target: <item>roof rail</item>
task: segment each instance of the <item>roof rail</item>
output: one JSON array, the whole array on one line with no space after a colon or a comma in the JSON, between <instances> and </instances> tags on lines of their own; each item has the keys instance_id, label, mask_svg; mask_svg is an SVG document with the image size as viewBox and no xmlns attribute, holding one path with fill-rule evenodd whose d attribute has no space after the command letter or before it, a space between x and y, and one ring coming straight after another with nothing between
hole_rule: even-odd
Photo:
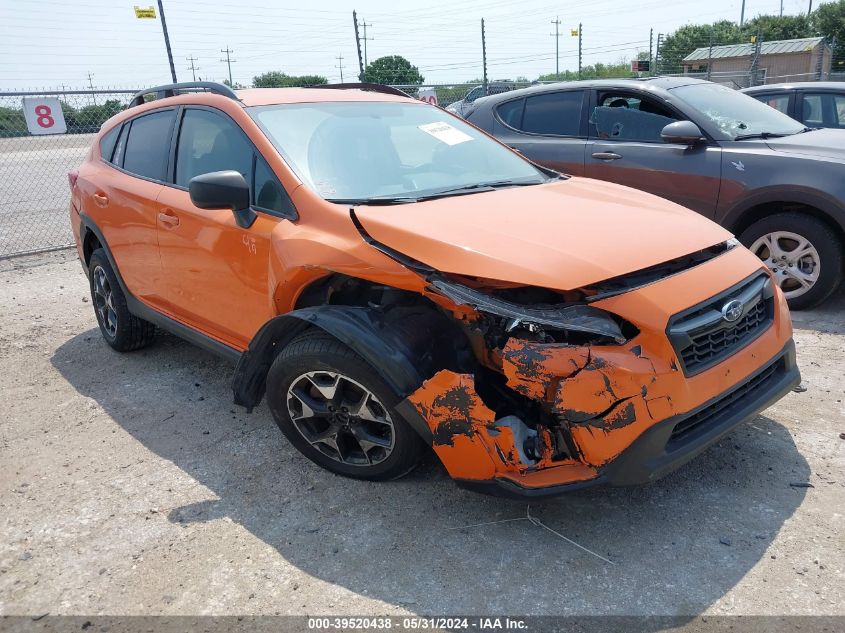
<instances>
[{"instance_id":1,"label":"roof rail","mask_svg":"<svg viewBox=\"0 0 845 633\"><path fill-rule=\"evenodd\" d=\"M345 89L356 89L364 91L375 92L394 95L397 96L410 97L412 96L403 91L391 86L375 83L365 82L359 83L318 84L307 86L309 88L336 89L344 90Z\"/></svg>"},{"instance_id":2,"label":"roof rail","mask_svg":"<svg viewBox=\"0 0 845 633\"><path fill-rule=\"evenodd\" d=\"M238 100L236 93L229 87L223 84L215 82L197 81L199 82L188 82L169 84L154 87L139 91L132 98L129 103L128 107L134 107L145 103L144 95L156 93L156 98L160 99L174 96L180 92L189 92L193 91L206 92L222 95L234 100Z\"/></svg>"}]
</instances>

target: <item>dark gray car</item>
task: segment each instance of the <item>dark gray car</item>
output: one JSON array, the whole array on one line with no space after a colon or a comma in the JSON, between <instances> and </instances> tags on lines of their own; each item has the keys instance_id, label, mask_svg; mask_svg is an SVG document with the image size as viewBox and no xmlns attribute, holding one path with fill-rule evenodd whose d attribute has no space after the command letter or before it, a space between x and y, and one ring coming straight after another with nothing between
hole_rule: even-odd
<instances>
[{"instance_id":1,"label":"dark gray car","mask_svg":"<svg viewBox=\"0 0 845 633\"><path fill-rule=\"evenodd\" d=\"M810 127L822 127L840 129L845 129L845 82L798 82L794 83L770 84L744 89L742 92L780 111Z\"/></svg>"},{"instance_id":2,"label":"dark gray car","mask_svg":"<svg viewBox=\"0 0 845 633\"><path fill-rule=\"evenodd\" d=\"M642 80L599 80L544 85L479 99L465 113L465 118L540 164L565 173L611 181L657 194L694 210L722 224L769 265L794 310L819 304L836 289L843 275L843 244L845 240L845 130L812 130L756 100L724 86L691 78L653 78Z\"/></svg>"}]
</instances>

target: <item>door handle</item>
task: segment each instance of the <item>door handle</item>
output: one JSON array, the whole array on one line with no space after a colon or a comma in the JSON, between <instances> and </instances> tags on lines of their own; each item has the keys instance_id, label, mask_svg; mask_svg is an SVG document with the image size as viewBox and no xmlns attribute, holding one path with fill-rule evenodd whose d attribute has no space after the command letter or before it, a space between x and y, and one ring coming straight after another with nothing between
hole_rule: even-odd
<instances>
[{"instance_id":1,"label":"door handle","mask_svg":"<svg viewBox=\"0 0 845 633\"><path fill-rule=\"evenodd\" d=\"M612 152L597 152L592 154L592 158L605 161L617 160L622 158L622 155Z\"/></svg>"},{"instance_id":2,"label":"door handle","mask_svg":"<svg viewBox=\"0 0 845 633\"><path fill-rule=\"evenodd\" d=\"M103 194L94 193L92 197L97 205L101 207L105 207L108 205L109 201L108 197Z\"/></svg>"},{"instance_id":3,"label":"door handle","mask_svg":"<svg viewBox=\"0 0 845 633\"><path fill-rule=\"evenodd\" d=\"M180 224L179 218L170 210L168 209L158 213L158 218L161 223L166 225L170 227L170 228L174 228Z\"/></svg>"}]
</instances>

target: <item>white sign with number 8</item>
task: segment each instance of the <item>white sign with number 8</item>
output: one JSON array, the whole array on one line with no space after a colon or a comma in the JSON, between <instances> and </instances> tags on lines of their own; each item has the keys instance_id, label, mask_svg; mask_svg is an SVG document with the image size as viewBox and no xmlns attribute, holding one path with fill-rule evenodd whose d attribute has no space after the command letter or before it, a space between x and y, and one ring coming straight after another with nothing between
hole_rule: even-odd
<instances>
[{"instance_id":1,"label":"white sign with number 8","mask_svg":"<svg viewBox=\"0 0 845 633\"><path fill-rule=\"evenodd\" d=\"M28 130L32 135L61 134L66 133L67 129L60 102L57 97L24 97L23 102L23 108Z\"/></svg>"}]
</instances>

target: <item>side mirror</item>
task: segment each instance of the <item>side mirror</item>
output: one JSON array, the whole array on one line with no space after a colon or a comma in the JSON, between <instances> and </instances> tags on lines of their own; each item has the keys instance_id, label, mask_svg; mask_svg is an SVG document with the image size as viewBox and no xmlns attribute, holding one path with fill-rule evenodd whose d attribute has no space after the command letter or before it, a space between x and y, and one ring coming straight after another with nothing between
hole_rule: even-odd
<instances>
[{"instance_id":1,"label":"side mirror","mask_svg":"<svg viewBox=\"0 0 845 633\"><path fill-rule=\"evenodd\" d=\"M665 126L661 132L661 137L664 143L671 143L693 145L701 141L706 140L698 126L690 121L677 121Z\"/></svg>"},{"instance_id":2,"label":"side mirror","mask_svg":"<svg viewBox=\"0 0 845 633\"><path fill-rule=\"evenodd\" d=\"M232 170L226 170L198 175L189 181L189 192L192 203L199 208L206 209L231 209L239 226L243 228L249 228L258 216L251 208L249 187L244 178L239 172Z\"/></svg>"}]
</instances>

